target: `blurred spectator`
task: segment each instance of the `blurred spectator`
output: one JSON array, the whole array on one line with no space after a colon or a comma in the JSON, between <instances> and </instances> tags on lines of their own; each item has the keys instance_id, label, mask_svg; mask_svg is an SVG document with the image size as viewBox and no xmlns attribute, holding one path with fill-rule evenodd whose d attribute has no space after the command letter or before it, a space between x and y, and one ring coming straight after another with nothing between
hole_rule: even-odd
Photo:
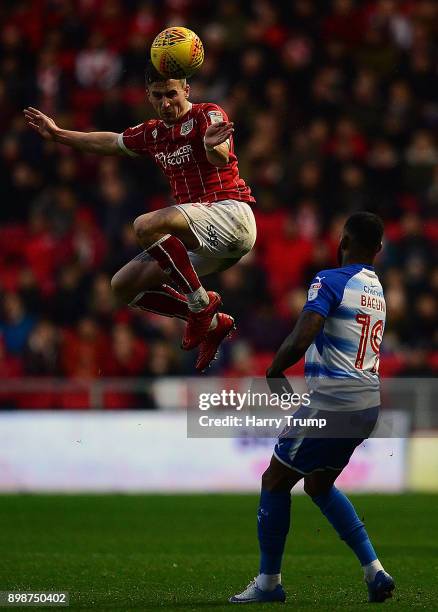
<instances>
[{"instance_id":1,"label":"blurred spectator","mask_svg":"<svg viewBox=\"0 0 438 612\"><path fill-rule=\"evenodd\" d=\"M145 343L136 338L131 328L125 323L120 323L115 325L112 331L111 351L107 354L103 370L103 374L110 377L133 376L140 376L143 372L146 366L147 350Z\"/></svg>"},{"instance_id":2,"label":"blurred spectator","mask_svg":"<svg viewBox=\"0 0 438 612\"><path fill-rule=\"evenodd\" d=\"M347 164L342 169L340 175L341 185L339 193L339 208L344 212L348 214L361 210L373 208L364 172L360 166L356 164Z\"/></svg>"},{"instance_id":3,"label":"blurred spectator","mask_svg":"<svg viewBox=\"0 0 438 612\"><path fill-rule=\"evenodd\" d=\"M264 297L267 291L266 284L266 278L251 256L247 256L238 263L221 274L219 280L219 288L223 301L227 305L227 310L239 323L245 319L249 302L255 307L264 302Z\"/></svg>"},{"instance_id":4,"label":"blurred spectator","mask_svg":"<svg viewBox=\"0 0 438 612\"><path fill-rule=\"evenodd\" d=\"M263 263L265 267L265 273L268 281L268 285L273 295L278 299L290 288L294 288L303 282L303 272L305 268L311 261L313 248L313 241L299 234L297 226L292 216L289 216L286 220L282 228L278 228L279 232L275 240L270 243L266 246L266 251ZM287 274L284 273L284 266L287 265Z\"/></svg>"},{"instance_id":5,"label":"blurred spectator","mask_svg":"<svg viewBox=\"0 0 438 612\"><path fill-rule=\"evenodd\" d=\"M84 269L89 270L97 270L102 263L105 256L107 245L102 232L98 226L92 212L88 209L84 208L75 212L75 222L72 228L71 242L73 251L77 260Z\"/></svg>"},{"instance_id":6,"label":"blurred spectator","mask_svg":"<svg viewBox=\"0 0 438 612\"><path fill-rule=\"evenodd\" d=\"M135 122L130 106L123 101L121 87L113 86L105 92L102 102L97 107L93 116L93 122L96 130L105 131L122 132L127 126Z\"/></svg>"},{"instance_id":7,"label":"blurred spectator","mask_svg":"<svg viewBox=\"0 0 438 612\"><path fill-rule=\"evenodd\" d=\"M78 53L76 64L76 76L80 85L85 88L95 88L103 90L107 90L116 84L120 77L122 70L122 64L119 56L105 45L105 40L101 33L94 31L89 38L86 48Z\"/></svg>"},{"instance_id":8,"label":"blurred spectator","mask_svg":"<svg viewBox=\"0 0 438 612\"><path fill-rule=\"evenodd\" d=\"M17 378L23 375L22 359L19 357L11 355L8 351L2 335L0 335L0 367L1 377L6 379L11 378ZM4 408L4 396L5 395L1 394L1 402L0 406Z\"/></svg>"},{"instance_id":9,"label":"blurred spectator","mask_svg":"<svg viewBox=\"0 0 438 612\"><path fill-rule=\"evenodd\" d=\"M33 272L29 267L22 267L17 280L17 287L19 291L19 294L23 301L26 310L35 314L38 315L45 309L44 299L41 293L41 289Z\"/></svg>"},{"instance_id":10,"label":"blurred spectator","mask_svg":"<svg viewBox=\"0 0 438 612\"><path fill-rule=\"evenodd\" d=\"M91 289L91 295L89 305L89 310L97 321L105 328L110 329L113 323L113 317L115 309L115 297L111 289L110 278L108 275L101 273L94 277L93 283Z\"/></svg>"},{"instance_id":11,"label":"blurred spectator","mask_svg":"<svg viewBox=\"0 0 438 612\"><path fill-rule=\"evenodd\" d=\"M2 336L0 333L0 375L4 382L0 389L0 409L10 410L19 407L19 402L17 396L13 391L5 390L5 386L4 383L9 379L18 379L23 376L23 369L21 357L13 356L7 350Z\"/></svg>"},{"instance_id":12,"label":"blurred spectator","mask_svg":"<svg viewBox=\"0 0 438 612\"><path fill-rule=\"evenodd\" d=\"M348 107L348 112L358 125L361 125L366 133L373 136L379 133L382 109L382 97L379 88L379 81L376 75L373 71L362 69L357 75L352 85L352 99Z\"/></svg>"},{"instance_id":13,"label":"blurred spectator","mask_svg":"<svg viewBox=\"0 0 438 612\"><path fill-rule=\"evenodd\" d=\"M290 322L280 318L274 306L265 302L257 308L253 308L251 312L248 314L246 320L241 321L240 328L246 337L251 339L251 345L254 350L258 352L275 352L277 348L281 345L285 337L291 330ZM266 334L267 330L269 330L269 334Z\"/></svg>"},{"instance_id":14,"label":"blurred spectator","mask_svg":"<svg viewBox=\"0 0 438 612\"><path fill-rule=\"evenodd\" d=\"M334 39L343 41L348 47L355 47L361 42L364 30L364 25L362 16L359 9L355 7L353 0L334 0L332 12L325 18L323 25L323 33L326 38Z\"/></svg>"},{"instance_id":15,"label":"blurred spectator","mask_svg":"<svg viewBox=\"0 0 438 612\"><path fill-rule=\"evenodd\" d=\"M57 281L57 289L48 306L52 319L57 323L61 325L74 325L86 310L86 306L90 280L77 262L72 262L60 269Z\"/></svg>"},{"instance_id":16,"label":"blurred spectator","mask_svg":"<svg viewBox=\"0 0 438 612\"><path fill-rule=\"evenodd\" d=\"M60 66L59 59L53 49L46 47L40 52L35 74L38 103L38 107L45 113L49 115L55 114L62 110L67 93L68 83L63 74L62 67Z\"/></svg>"},{"instance_id":17,"label":"blurred spectator","mask_svg":"<svg viewBox=\"0 0 438 612\"><path fill-rule=\"evenodd\" d=\"M438 349L438 306L436 298L429 294L423 294L417 297L415 306L416 324L412 339L411 344L420 343L424 346L428 346L434 349Z\"/></svg>"},{"instance_id":18,"label":"blurred spectator","mask_svg":"<svg viewBox=\"0 0 438 612\"><path fill-rule=\"evenodd\" d=\"M143 372L143 375L152 377L167 376L171 376L178 373L178 360L175 347L171 346L169 343L161 341L157 341L151 344L147 365Z\"/></svg>"},{"instance_id":19,"label":"blurred spectator","mask_svg":"<svg viewBox=\"0 0 438 612\"><path fill-rule=\"evenodd\" d=\"M41 320L36 325L29 336L23 357L24 363L25 373L31 376L59 376L63 374L61 367L60 356L60 339L58 329L50 322L46 320Z\"/></svg>"},{"instance_id":20,"label":"blurred spectator","mask_svg":"<svg viewBox=\"0 0 438 612\"><path fill-rule=\"evenodd\" d=\"M64 332L61 350L61 361L63 369L66 375L71 378L82 379L87 379L94 378L101 375L104 360L108 350L108 343L106 338L99 328L95 321L89 317L84 317L78 323L74 331L66 331Z\"/></svg>"},{"instance_id":21,"label":"blurred spectator","mask_svg":"<svg viewBox=\"0 0 438 612\"><path fill-rule=\"evenodd\" d=\"M409 132L413 127L415 120L414 100L410 86L404 81L394 81L389 88L386 106L384 112L384 118L382 127L384 131L392 141L400 146L404 145Z\"/></svg>"},{"instance_id":22,"label":"blurred spectator","mask_svg":"<svg viewBox=\"0 0 438 612\"><path fill-rule=\"evenodd\" d=\"M438 162L438 149L431 134L426 131L422 130L414 133L410 144L406 152L406 161L407 165L406 174L406 187L411 191L419 193L425 193L432 180L434 169Z\"/></svg>"},{"instance_id":23,"label":"blurred spectator","mask_svg":"<svg viewBox=\"0 0 438 612\"><path fill-rule=\"evenodd\" d=\"M35 324L35 318L26 312L23 302L19 295L12 293L8 293L3 296L2 311L0 318L0 333L2 334L4 343L7 351L13 355L21 355L31 332Z\"/></svg>"}]
</instances>

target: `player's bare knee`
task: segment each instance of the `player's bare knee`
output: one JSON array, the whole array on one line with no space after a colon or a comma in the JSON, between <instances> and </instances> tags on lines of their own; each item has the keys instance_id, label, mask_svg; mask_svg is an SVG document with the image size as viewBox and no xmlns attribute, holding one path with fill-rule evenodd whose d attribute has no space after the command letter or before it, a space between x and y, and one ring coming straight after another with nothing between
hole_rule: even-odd
<instances>
[{"instance_id":1,"label":"player's bare knee","mask_svg":"<svg viewBox=\"0 0 438 612\"><path fill-rule=\"evenodd\" d=\"M282 491L290 489L289 483L287 479L281 474L280 474L270 465L267 469L262 476L262 489L269 491Z\"/></svg>"},{"instance_id":2,"label":"player's bare knee","mask_svg":"<svg viewBox=\"0 0 438 612\"><path fill-rule=\"evenodd\" d=\"M116 274L112 277L111 282L111 288L114 295L117 299L123 302L124 300L125 302L124 297L123 286L118 279L117 274Z\"/></svg>"},{"instance_id":3,"label":"player's bare knee","mask_svg":"<svg viewBox=\"0 0 438 612\"><path fill-rule=\"evenodd\" d=\"M153 233L154 229L153 225L154 225L151 221L150 217L146 214L147 215L140 215L134 220L133 225L134 232L138 240L142 241L149 237L151 233Z\"/></svg>"},{"instance_id":4,"label":"player's bare knee","mask_svg":"<svg viewBox=\"0 0 438 612\"><path fill-rule=\"evenodd\" d=\"M282 475L275 468L271 463L263 474L262 477L262 489L266 490L271 491L281 490L285 485L284 479Z\"/></svg>"},{"instance_id":5,"label":"player's bare knee","mask_svg":"<svg viewBox=\"0 0 438 612\"><path fill-rule=\"evenodd\" d=\"M272 486L274 485L274 480L271 472L270 467L268 467L262 476L262 489L265 490L271 490Z\"/></svg>"},{"instance_id":6,"label":"player's bare knee","mask_svg":"<svg viewBox=\"0 0 438 612\"><path fill-rule=\"evenodd\" d=\"M133 229L139 243L145 242L154 241L166 233L172 233L172 224L168 212L159 210L141 215L136 218L133 223Z\"/></svg>"},{"instance_id":7,"label":"player's bare knee","mask_svg":"<svg viewBox=\"0 0 438 612\"><path fill-rule=\"evenodd\" d=\"M116 298L120 301L125 303L129 303L132 299L131 293L133 292L129 290L129 287L123 274L119 272L115 273L111 280L111 288Z\"/></svg>"}]
</instances>

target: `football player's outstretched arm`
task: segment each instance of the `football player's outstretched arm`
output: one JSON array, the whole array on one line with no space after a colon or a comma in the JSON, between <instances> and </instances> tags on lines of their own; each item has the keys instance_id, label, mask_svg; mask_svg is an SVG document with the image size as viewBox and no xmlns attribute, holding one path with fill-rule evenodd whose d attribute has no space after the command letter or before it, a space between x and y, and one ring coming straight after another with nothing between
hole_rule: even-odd
<instances>
[{"instance_id":1,"label":"football player's outstretched arm","mask_svg":"<svg viewBox=\"0 0 438 612\"><path fill-rule=\"evenodd\" d=\"M23 111L27 124L43 138L46 140L57 142L70 146L81 151L105 155L119 155L123 154L118 145L118 134L110 132L79 132L61 129L57 125L54 120L35 108L29 107Z\"/></svg>"},{"instance_id":2,"label":"football player's outstretched arm","mask_svg":"<svg viewBox=\"0 0 438 612\"><path fill-rule=\"evenodd\" d=\"M292 332L283 342L276 354L270 367L267 371L267 377L270 378L282 377L284 371L288 368L296 363L302 358L309 347L314 341L324 324L325 318L317 312L305 310L301 314Z\"/></svg>"},{"instance_id":3,"label":"football player's outstretched arm","mask_svg":"<svg viewBox=\"0 0 438 612\"><path fill-rule=\"evenodd\" d=\"M234 130L232 122L223 121L210 125L207 129L204 136L204 145L208 161L213 165L220 167L225 166L229 160L229 139Z\"/></svg>"}]
</instances>

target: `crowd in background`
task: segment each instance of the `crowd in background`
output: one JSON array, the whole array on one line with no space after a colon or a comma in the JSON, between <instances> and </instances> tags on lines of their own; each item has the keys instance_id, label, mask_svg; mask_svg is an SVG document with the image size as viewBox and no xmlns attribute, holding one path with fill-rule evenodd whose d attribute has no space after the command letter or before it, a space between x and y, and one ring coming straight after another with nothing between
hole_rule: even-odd
<instances>
[{"instance_id":1,"label":"crowd in background","mask_svg":"<svg viewBox=\"0 0 438 612\"><path fill-rule=\"evenodd\" d=\"M76 380L98 377L192 375L195 355L179 350L183 322L133 310L116 303L110 288L111 275L139 252L131 226L137 215L172 203L166 181L151 160L85 155L43 140L24 125L22 108L36 106L66 128L120 132L153 116L145 101L144 70L150 44L157 32L169 25L184 25L196 31L204 42L206 57L202 70L191 80L191 100L217 102L235 123L235 143L241 174L253 190L259 232L255 250L236 266L204 283L221 291L226 311L236 316L239 328L233 342L227 344L211 372L231 376L261 374L298 316L314 272L336 265L336 247L346 214L363 209L381 214L386 224L385 246L377 266L387 298L387 324L380 365L384 375L428 376L438 372L438 262L437 258L438 212L438 5L433 0L321 1L148 0L4 0L0 14L0 378L63 376Z\"/></svg>"}]
</instances>

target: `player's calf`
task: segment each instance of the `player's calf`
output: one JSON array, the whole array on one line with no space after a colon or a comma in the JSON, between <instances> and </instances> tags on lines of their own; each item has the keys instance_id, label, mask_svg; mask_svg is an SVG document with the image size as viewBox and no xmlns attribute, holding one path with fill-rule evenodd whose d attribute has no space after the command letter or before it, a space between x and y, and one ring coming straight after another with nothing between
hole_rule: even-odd
<instances>
[{"instance_id":1,"label":"player's calf","mask_svg":"<svg viewBox=\"0 0 438 612\"><path fill-rule=\"evenodd\" d=\"M165 236L126 265L113 276L111 283L113 291L121 301L134 306L169 316L175 316L189 321L183 340L183 347L188 350L199 345L206 335L221 303L220 297L214 292L206 292L202 286L189 258L187 251L181 241L173 236ZM181 294L168 287L163 292L163 286L167 285L169 277L180 287ZM205 364L207 355L201 360Z\"/></svg>"},{"instance_id":2,"label":"player's calf","mask_svg":"<svg viewBox=\"0 0 438 612\"><path fill-rule=\"evenodd\" d=\"M123 275L121 275L120 271L114 275L111 280L111 288L113 293L115 297L119 303L127 305L131 303L134 298L140 293L128 283L125 282Z\"/></svg>"},{"instance_id":3,"label":"player's calf","mask_svg":"<svg viewBox=\"0 0 438 612\"><path fill-rule=\"evenodd\" d=\"M339 472L334 472L331 476L328 470L326 470L327 479L324 481L324 472L320 472L313 480L313 488L311 478L305 477L305 491L318 494L312 496L312 501L317 505L340 536L353 551L361 564L368 590L370 602L382 602L391 596L395 586L392 577L386 573L376 554L363 523L359 518L353 505L347 497L333 485L327 490L326 485L336 478ZM318 479L320 488L318 493Z\"/></svg>"},{"instance_id":4,"label":"player's calf","mask_svg":"<svg viewBox=\"0 0 438 612\"><path fill-rule=\"evenodd\" d=\"M158 289L168 278L155 261L146 254L142 253L126 264L114 274L111 280L111 288L117 299L126 304L131 303L139 293L148 290Z\"/></svg>"},{"instance_id":5,"label":"player's calf","mask_svg":"<svg viewBox=\"0 0 438 612\"><path fill-rule=\"evenodd\" d=\"M256 603L285 602L285 595L281 582L281 566L285 543L290 525L291 498L290 491L293 485L303 476L281 464L273 455L270 465L262 476L262 487L257 515L258 536L260 551L260 566L258 575L243 592L230 598L230 603Z\"/></svg>"},{"instance_id":6,"label":"player's calf","mask_svg":"<svg viewBox=\"0 0 438 612\"><path fill-rule=\"evenodd\" d=\"M183 341L183 348L189 350L199 345L204 338L220 305L220 297L213 292L207 293L202 285L190 259L187 249L190 243L195 246L193 239L196 238L189 228L185 219L180 211L175 210L161 214L162 210L148 215L143 215L135 220L134 227L139 241L146 250L147 254L156 261L161 269L176 285L187 298L189 313L187 329ZM187 238L185 243L175 234L179 233L182 239L182 233Z\"/></svg>"}]
</instances>

